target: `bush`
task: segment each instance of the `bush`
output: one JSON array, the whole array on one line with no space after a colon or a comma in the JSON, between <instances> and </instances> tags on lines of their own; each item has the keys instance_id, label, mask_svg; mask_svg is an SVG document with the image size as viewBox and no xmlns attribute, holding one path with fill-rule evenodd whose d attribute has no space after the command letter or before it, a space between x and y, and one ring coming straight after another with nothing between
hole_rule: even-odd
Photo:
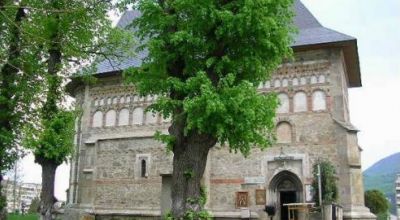
<instances>
[{"instance_id":1,"label":"bush","mask_svg":"<svg viewBox=\"0 0 400 220\"><path fill-rule=\"evenodd\" d=\"M365 203L365 205L369 208L371 212L377 215L380 214L384 214L388 212L389 208L389 203L386 198L384 194L379 190L373 189L374 190L369 190L364 193Z\"/></svg>"}]
</instances>

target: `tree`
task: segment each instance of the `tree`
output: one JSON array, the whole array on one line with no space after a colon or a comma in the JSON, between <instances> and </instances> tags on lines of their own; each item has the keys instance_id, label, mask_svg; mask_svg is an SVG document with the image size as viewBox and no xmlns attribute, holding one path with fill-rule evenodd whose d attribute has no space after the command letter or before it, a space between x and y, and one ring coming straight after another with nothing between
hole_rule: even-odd
<instances>
[{"instance_id":1,"label":"tree","mask_svg":"<svg viewBox=\"0 0 400 220\"><path fill-rule=\"evenodd\" d=\"M369 190L365 191L364 195L366 208L367 206L373 214L384 216L388 212L389 208L389 203L386 198L384 194L380 191L375 189L372 190Z\"/></svg>"},{"instance_id":2,"label":"tree","mask_svg":"<svg viewBox=\"0 0 400 220\"><path fill-rule=\"evenodd\" d=\"M23 23L26 18L26 11L18 4L14 4L14 1L2 0L0 2L0 192L1 192L3 178L5 173L11 168L16 160L21 156L21 150L17 147L18 143L21 138L21 126L30 121L32 114L30 105L34 102L33 96L40 86L40 79L33 74L34 67L27 62L35 54L31 53L34 46L25 41L25 34L21 31ZM0 203L0 212L5 207Z\"/></svg>"},{"instance_id":3,"label":"tree","mask_svg":"<svg viewBox=\"0 0 400 220\"><path fill-rule=\"evenodd\" d=\"M338 198L338 193L336 177L336 170L334 166L328 161L319 161L313 165L313 174L314 178L312 184L314 191L313 197L318 207L320 204L318 193L319 192L318 177L318 165L320 166L321 176L321 188L323 204L336 202Z\"/></svg>"},{"instance_id":4,"label":"tree","mask_svg":"<svg viewBox=\"0 0 400 220\"><path fill-rule=\"evenodd\" d=\"M282 61L291 56L292 22L291 0L274 1L262 0L205 0L201 1L183 0L141 0L135 5L143 15L134 21L133 25L137 31L135 36L143 43L139 50L146 48L148 55L140 68L129 68L124 74L128 83L132 83L141 95L160 95L159 99L147 109L147 111L160 112L164 118L173 117L168 136L158 132L157 137L167 143L168 147L173 153L172 216L176 218L184 218L189 213L202 211L198 201L201 193L200 181L203 175L209 150L218 143L228 146L231 152L240 152L247 157L253 147L264 149L274 143L275 112L278 102L274 94L259 94L256 88L260 82L266 80Z\"/></svg>"},{"instance_id":5,"label":"tree","mask_svg":"<svg viewBox=\"0 0 400 220\"><path fill-rule=\"evenodd\" d=\"M40 199L37 197L35 197L31 202L30 206L29 207L28 212L29 214L38 213L40 206Z\"/></svg>"},{"instance_id":6,"label":"tree","mask_svg":"<svg viewBox=\"0 0 400 220\"><path fill-rule=\"evenodd\" d=\"M27 66L30 68L17 68L20 73L33 73L34 79L40 79L42 87L34 95L40 100L34 103L34 108L38 113L35 118L37 123L32 124L25 129L27 135L24 145L34 153L36 162L42 166L42 178L41 213L42 219L52 219L52 208L55 201L54 194L54 181L56 168L71 155L73 147L74 114L63 108L64 85L67 78L74 69L80 68L100 57L109 59L114 58L120 58L122 54L126 55L132 44L132 38L123 30L112 28L107 12L115 7L110 1L94 0L78 0L74 1L64 0L26 0L24 1L10 1L6 6L12 10L22 11L27 19L23 22L11 22L13 27L17 27L18 33L24 33L24 42L34 46L16 50L20 52L11 67ZM15 49L6 52L9 56L14 54ZM27 60L17 59L22 56L28 56ZM11 39L21 39L17 36Z\"/></svg>"}]
</instances>

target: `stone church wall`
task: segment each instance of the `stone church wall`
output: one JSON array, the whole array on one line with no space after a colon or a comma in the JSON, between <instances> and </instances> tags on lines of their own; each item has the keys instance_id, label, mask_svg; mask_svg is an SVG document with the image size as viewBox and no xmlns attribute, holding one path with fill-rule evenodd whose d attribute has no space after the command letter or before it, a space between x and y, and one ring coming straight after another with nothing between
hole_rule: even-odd
<instances>
[{"instance_id":1,"label":"stone church wall","mask_svg":"<svg viewBox=\"0 0 400 220\"><path fill-rule=\"evenodd\" d=\"M329 159L337 168L339 178L340 202L345 205L363 202L359 190L362 186L360 181L358 164L360 160L356 132L349 122L347 100L347 81L343 64L343 55L339 49L297 52L294 61L282 65L269 81L261 83L258 88L261 93L276 92L281 103L276 119L278 140L276 145L263 151L256 149L246 159L240 154L229 153L226 146L217 146L210 153L203 183L207 187L209 199L206 207L221 217L238 217L240 213L235 200L237 192L249 192L249 208L258 216L264 205L255 205L256 189L266 189L266 204L276 202L276 193L272 188L274 177L283 171L289 171L297 176L302 191L298 196L299 201L304 202L308 199L306 189L312 183L312 166L319 159ZM172 156L166 153L165 146L152 138L156 130L166 132L170 121L150 112L145 112L146 107L158 98L154 96L141 97L135 94L133 87L124 85L120 76L99 79L98 85L82 87L79 94L81 106L84 111L81 121L81 132L77 138L79 154L73 164L70 192L73 202L83 207L95 208L104 220L109 215L125 215L160 216L163 177L172 173Z\"/></svg>"}]
</instances>

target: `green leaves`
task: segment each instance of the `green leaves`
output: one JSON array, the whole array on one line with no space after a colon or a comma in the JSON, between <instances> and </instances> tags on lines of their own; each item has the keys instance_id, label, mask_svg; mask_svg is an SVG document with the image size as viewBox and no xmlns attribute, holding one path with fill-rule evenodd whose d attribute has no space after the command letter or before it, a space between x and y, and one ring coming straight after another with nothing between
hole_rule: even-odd
<instances>
[{"instance_id":1,"label":"green leaves","mask_svg":"<svg viewBox=\"0 0 400 220\"><path fill-rule=\"evenodd\" d=\"M275 94L259 94L254 86L267 79L284 58L290 58L293 28L292 21L291 0L274 1L266 0L222 1L206 0L202 1L188 0L157 1L149 0L140 0L136 6L143 14L131 24L138 30L135 34L142 44L141 48L146 48L148 56L140 68L127 70L124 74L127 82L134 84L140 95L157 94L161 96L148 110L161 112L166 117L171 115L175 118L184 118L184 135L191 133L209 134L223 144L228 144L231 150L248 155L253 146L264 148L270 146L273 142L275 110L278 104Z\"/></svg>"},{"instance_id":2,"label":"green leaves","mask_svg":"<svg viewBox=\"0 0 400 220\"><path fill-rule=\"evenodd\" d=\"M66 161L69 156L71 156L74 148L74 144L73 143L75 131L74 127L75 123L76 113L74 112L63 110L61 110L53 115L53 118L47 120L43 120L41 128L37 128L32 126L26 126L26 137L24 141L24 146L32 150L36 158L42 158L53 161L57 164L61 164L62 162Z\"/></svg>"},{"instance_id":3,"label":"green leaves","mask_svg":"<svg viewBox=\"0 0 400 220\"><path fill-rule=\"evenodd\" d=\"M364 192L365 203L366 207L368 207L372 213L377 214L383 214L388 212L389 208L389 203L385 196L383 192L382 192L378 190L374 189L372 190L368 190Z\"/></svg>"},{"instance_id":4,"label":"green leaves","mask_svg":"<svg viewBox=\"0 0 400 220\"><path fill-rule=\"evenodd\" d=\"M323 160L325 161L319 161L315 164L313 166L313 173L314 179L312 185L314 190L314 194L313 197L319 207L320 203L318 193L318 167L317 169L318 164L320 165L321 177L321 182L322 188L321 186L323 204L327 204L332 203L337 201L338 197L338 193L336 171L335 167L330 163L332 162L327 161Z\"/></svg>"}]
</instances>

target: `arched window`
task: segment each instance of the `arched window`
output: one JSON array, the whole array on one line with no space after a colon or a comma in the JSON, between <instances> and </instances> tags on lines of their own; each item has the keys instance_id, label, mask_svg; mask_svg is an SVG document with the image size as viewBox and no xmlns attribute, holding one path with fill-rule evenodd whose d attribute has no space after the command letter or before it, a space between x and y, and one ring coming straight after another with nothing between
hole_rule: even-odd
<instances>
[{"instance_id":1,"label":"arched window","mask_svg":"<svg viewBox=\"0 0 400 220\"><path fill-rule=\"evenodd\" d=\"M99 106L105 105L104 104L104 99L100 99L99 102Z\"/></svg>"},{"instance_id":2,"label":"arched window","mask_svg":"<svg viewBox=\"0 0 400 220\"><path fill-rule=\"evenodd\" d=\"M282 81L282 85L283 87L287 87L288 85L288 79L284 78Z\"/></svg>"},{"instance_id":3,"label":"arched window","mask_svg":"<svg viewBox=\"0 0 400 220\"><path fill-rule=\"evenodd\" d=\"M107 99L107 103L108 105L112 104L112 98L110 97L108 98Z\"/></svg>"},{"instance_id":4,"label":"arched window","mask_svg":"<svg viewBox=\"0 0 400 220\"><path fill-rule=\"evenodd\" d=\"M281 87L281 81L278 79L277 78L274 82L274 87L277 88Z\"/></svg>"},{"instance_id":5,"label":"arched window","mask_svg":"<svg viewBox=\"0 0 400 220\"><path fill-rule=\"evenodd\" d=\"M122 96L120 98L120 103L123 104L125 103L125 98L126 97Z\"/></svg>"},{"instance_id":6,"label":"arched window","mask_svg":"<svg viewBox=\"0 0 400 220\"><path fill-rule=\"evenodd\" d=\"M94 106L98 106L98 101L99 100L95 99L94 98L93 103Z\"/></svg>"},{"instance_id":7,"label":"arched window","mask_svg":"<svg viewBox=\"0 0 400 220\"><path fill-rule=\"evenodd\" d=\"M263 87L263 82L260 82L257 88L258 89L262 89Z\"/></svg>"},{"instance_id":8,"label":"arched window","mask_svg":"<svg viewBox=\"0 0 400 220\"><path fill-rule=\"evenodd\" d=\"M270 81L266 81L264 84L264 88L270 88L271 86L271 85Z\"/></svg>"},{"instance_id":9,"label":"arched window","mask_svg":"<svg viewBox=\"0 0 400 220\"><path fill-rule=\"evenodd\" d=\"M305 92L297 92L294 96L293 100L294 108L294 112L302 112L307 111L307 96Z\"/></svg>"},{"instance_id":10,"label":"arched window","mask_svg":"<svg viewBox=\"0 0 400 220\"><path fill-rule=\"evenodd\" d=\"M146 96L146 101L148 102L152 102L153 100L153 96L149 95Z\"/></svg>"},{"instance_id":11,"label":"arched window","mask_svg":"<svg viewBox=\"0 0 400 220\"><path fill-rule=\"evenodd\" d=\"M314 91L313 96L313 108L312 106L313 111L325 110L327 109L326 104L326 97L325 92L317 90L319 91Z\"/></svg>"},{"instance_id":12,"label":"arched window","mask_svg":"<svg viewBox=\"0 0 400 220\"><path fill-rule=\"evenodd\" d=\"M130 125L129 124L129 110L125 108L123 109L121 109L119 113L118 124L120 126Z\"/></svg>"},{"instance_id":13,"label":"arched window","mask_svg":"<svg viewBox=\"0 0 400 220\"><path fill-rule=\"evenodd\" d=\"M307 83L307 79L305 77L301 77L300 80L300 85L306 85Z\"/></svg>"},{"instance_id":14,"label":"arched window","mask_svg":"<svg viewBox=\"0 0 400 220\"><path fill-rule=\"evenodd\" d=\"M326 78L325 75L320 75L318 78L318 83L325 83L326 82Z\"/></svg>"},{"instance_id":15,"label":"arched window","mask_svg":"<svg viewBox=\"0 0 400 220\"><path fill-rule=\"evenodd\" d=\"M135 108L132 114L132 124L137 125L142 125L143 123L143 109L139 107L140 108Z\"/></svg>"},{"instance_id":16,"label":"arched window","mask_svg":"<svg viewBox=\"0 0 400 220\"><path fill-rule=\"evenodd\" d=\"M147 160L143 159L141 161L141 177L143 177L143 178L148 176L147 173L146 161Z\"/></svg>"},{"instance_id":17,"label":"arched window","mask_svg":"<svg viewBox=\"0 0 400 220\"><path fill-rule=\"evenodd\" d=\"M126 100L125 101L126 103L130 103L131 102L131 98L128 94L128 96L126 96Z\"/></svg>"},{"instance_id":18,"label":"arched window","mask_svg":"<svg viewBox=\"0 0 400 220\"><path fill-rule=\"evenodd\" d=\"M112 102L113 104L117 104L118 102L118 97L114 97Z\"/></svg>"},{"instance_id":19,"label":"arched window","mask_svg":"<svg viewBox=\"0 0 400 220\"><path fill-rule=\"evenodd\" d=\"M146 112L146 124L156 124L158 120L158 119L157 115L151 112L152 111L147 111L149 112Z\"/></svg>"},{"instance_id":20,"label":"arched window","mask_svg":"<svg viewBox=\"0 0 400 220\"><path fill-rule=\"evenodd\" d=\"M280 122L277 126L277 130L276 135L277 133L277 143L291 143L292 141L292 126L287 122Z\"/></svg>"},{"instance_id":21,"label":"arched window","mask_svg":"<svg viewBox=\"0 0 400 220\"><path fill-rule=\"evenodd\" d=\"M310 80L311 84L315 84L319 82L318 81L317 77L313 75L313 77L312 75Z\"/></svg>"},{"instance_id":22,"label":"arched window","mask_svg":"<svg viewBox=\"0 0 400 220\"><path fill-rule=\"evenodd\" d=\"M289 113L289 97L288 95L284 93L280 93L278 96L278 97L280 104L277 110L277 113Z\"/></svg>"},{"instance_id":23,"label":"arched window","mask_svg":"<svg viewBox=\"0 0 400 220\"><path fill-rule=\"evenodd\" d=\"M103 113L101 111L97 111L93 116L92 121L92 127L102 127L103 123Z\"/></svg>"},{"instance_id":24,"label":"arched window","mask_svg":"<svg viewBox=\"0 0 400 220\"><path fill-rule=\"evenodd\" d=\"M298 78L293 78L292 83L293 86L298 86L299 85L299 81Z\"/></svg>"},{"instance_id":25,"label":"arched window","mask_svg":"<svg viewBox=\"0 0 400 220\"><path fill-rule=\"evenodd\" d=\"M110 126L115 126L116 122L116 111L114 110L110 110L106 113L105 120L105 126L109 127Z\"/></svg>"}]
</instances>

